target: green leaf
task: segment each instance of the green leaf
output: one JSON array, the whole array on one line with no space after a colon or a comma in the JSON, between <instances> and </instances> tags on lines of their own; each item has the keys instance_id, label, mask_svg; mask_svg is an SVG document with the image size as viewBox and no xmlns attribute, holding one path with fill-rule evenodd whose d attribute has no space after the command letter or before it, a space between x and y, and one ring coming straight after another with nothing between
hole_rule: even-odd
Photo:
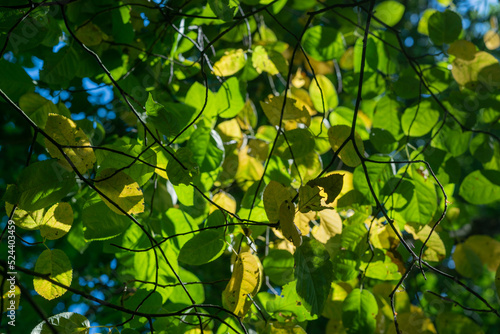
<instances>
[{"instance_id":1,"label":"green leaf","mask_svg":"<svg viewBox=\"0 0 500 334\"><path fill-rule=\"evenodd\" d=\"M344 125L336 125L331 127L328 131L328 135L331 146L334 151L337 151L341 146L349 137L351 133L351 127ZM353 140L349 139L346 145L345 144L339 154L340 159L348 166L351 167L355 167L361 163L361 161L355 149L353 144ZM364 146L363 141L356 131L354 135L354 140L361 156L363 155L364 151Z\"/></svg>"},{"instance_id":2,"label":"green leaf","mask_svg":"<svg viewBox=\"0 0 500 334\"><path fill-rule=\"evenodd\" d=\"M194 231L198 229L193 219L188 213L177 208L169 208L165 214L165 218L162 223L162 236L167 237L176 236L169 240L169 242L174 248L178 250L182 249L185 243L195 236Z\"/></svg>"},{"instance_id":3,"label":"green leaf","mask_svg":"<svg viewBox=\"0 0 500 334\"><path fill-rule=\"evenodd\" d=\"M285 136L280 136L277 143L278 146L275 150L276 154L279 154L281 158L285 160L301 158L309 154L314 148L315 142L311 132L306 129L299 128L291 130L285 132Z\"/></svg>"},{"instance_id":4,"label":"green leaf","mask_svg":"<svg viewBox=\"0 0 500 334\"><path fill-rule=\"evenodd\" d=\"M179 134L196 116L196 109L186 104L168 102L163 105L154 101L151 94L150 94L145 106L148 118L147 122L152 125L169 138L173 138Z\"/></svg>"},{"instance_id":5,"label":"green leaf","mask_svg":"<svg viewBox=\"0 0 500 334\"><path fill-rule=\"evenodd\" d=\"M66 253L61 250L56 249L52 250L47 249L41 253L36 262L34 270L38 273L43 274L49 274L51 279L66 286L70 286L72 280L73 272L70 261ZM46 299L51 300L63 295L67 290L40 277L34 277L34 287L37 293Z\"/></svg>"},{"instance_id":6,"label":"green leaf","mask_svg":"<svg viewBox=\"0 0 500 334\"><path fill-rule=\"evenodd\" d=\"M185 286L191 296L197 304L202 304L205 300L205 295L204 286L196 275L189 271L183 268L180 268L179 275L182 281L185 282L200 283L198 284L190 284ZM188 306L192 305L191 300L182 286L179 284L172 288L171 289L173 290L169 297L169 301L175 304L184 306Z\"/></svg>"},{"instance_id":7,"label":"green leaf","mask_svg":"<svg viewBox=\"0 0 500 334\"><path fill-rule=\"evenodd\" d=\"M375 194L380 201L380 191L388 180L393 176L393 174L390 162L392 158L385 156L380 156L376 155L374 156L370 156L369 160L379 161L385 163L375 163L367 162L366 166L370 182ZM362 193L365 198L373 205L377 204L372 194L362 166L358 166L354 171L353 180L353 184L355 189Z\"/></svg>"},{"instance_id":8,"label":"green leaf","mask_svg":"<svg viewBox=\"0 0 500 334\"><path fill-rule=\"evenodd\" d=\"M89 320L84 316L80 314L72 312L64 312L47 318L48 321L57 332L61 334L75 334L73 333L89 334L91 325ZM48 325L46 321L42 321L32 330L31 334L48 334L53 333L52 329Z\"/></svg>"},{"instance_id":9,"label":"green leaf","mask_svg":"<svg viewBox=\"0 0 500 334\"><path fill-rule=\"evenodd\" d=\"M332 28L319 25L316 25L306 30L306 31L302 39L302 44L307 53L313 58L319 61L326 61L334 59L339 59L345 51L345 48L342 34L338 31Z\"/></svg>"},{"instance_id":10,"label":"green leaf","mask_svg":"<svg viewBox=\"0 0 500 334\"><path fill-rule=\"evenodd\" d=\"M38 162L32 163L21 172L17 188L19 195L18 206L22 209L28 211L35 211L52 205L60 201L72 189L75 184L74 174L61 167L55 160L46 160Z\"/></svg>"},{"instance_id":11,"label":"green leaf","mask_svg":"<svg viewBox=\"0 0 500 334\"><path fill-rule=\"evenodd\" d=\"M282 286L294 280L294 260L293 256L289 251L280 249L271 249L267 256L264 259L263 264L264 270L264 274L275 284Z\"/></svg>"},{"instance_id":12,"label":"green leaf","mask_svg":"<svg viewBox=\"0 0 500 334\"><path fill-rule=\"evenodd\" d=\"M281 184L275 181L271 181L267 186L264 191L263 195L264 207L268 218L270 223L273 224L278 222L280 218L279 209L281 204L286 200L291 200L293 196L292 192Z\"/></svg>"},{"instance_id":13,"label":"green leaf","mask_svg":"<svg viewBox=\"0 0 500 334\"><path fill-rule=\"evenodd\" d=\"M428 24L428 22L429 18L438 10L429 8L424 11L419 21L417 31L418 29L418 32L424 35L429 35Z\"/></svg>"},{"instance_id":14,"label":"green leaf","mask_svg":"<svg viewBox=\"0 0 500 334\"><path fill-rule=\"evenodd\" d=\"M428 28L429 36L433 43L437 45L441 45L445 43L449 44L455 41L459 36L462 30L462 21L461 17L457 13L450 10L447 10L443 12L436 12L431 15L428 20Z\"/></svg>"},{"instance_id":15,"label":"green leaf","mask_svg":"<svg viewBox=\"0 0 500 334\"><path fill-rule=\"evenodd\" d=\"M0 61L0 80L3 82L7 82L10 84L2 86L2 90L14 101L18 101L22 95L28 92L32 92L34 90L34 86L30 77L22 67L18 64L14 64L10 62L6 61ZM36 125L42 126L42 124L37 122L37 119L32 119L38 124Z\"/></svg>"},{"instance_id":16,"label":"green leaf","mask_svg":"<svg viewBox=\"0 0 500 334\"><path fill-rule=\"evenodd\" d=\"M500 200L500 172L495 170L476 170L465 177L460 187L459 194L467 201L472 204L478 205L485 204L490 204Z\"/></svg>"},{"instance_id":17,"label":"green leaf","mask_svg":"<svg viewBox=\"0 0 500 334\"><path fill-rule=\"evenodd\" d=\"M199 168L193 158L193 153L187 148L183 147L175 152L175 156L177 160L173 159L168 164L166 170L170 181L173 185L177 185L182 184L189 185L192 181L194 176L198 174Z\"/></svg>"},{"instance_id":18,"label":"green leaf","mask_svg":"<svg viewBox=\"0 0 500 334\"><path fill-rule=\"evenodd\" d=\"M233 118L242 110L245 105L246 85L242 82L240 82L237 78L233 77L234 78L230 78L222 84L215 98L215 103L217 107L217 112L219 117L226 118Z\"/></svg>"},{"instance_id":19,"label":"green leaf","mask_svg":"<svg viewBox=\"0 0 500 334\"><path fill-rule=\"evenodd\" d=\"M425 135L431 131L431 130L436 124L439 118L439 112L436 108L435 104L429 100L424 100L411 107L406 109L402 117L401 121L401 125L404 133L408 136L415 137L419 137Z\"/></svg>"},{"instance_id":20,"label":"green leaf","mask_svg":"<svg viewBox=\"0 0 500 334\"><path fill-rule=\"evenodd\" d=\"M44 129L48 118L48 115L52 113L57 114L58 110L57 106L51 101L34 92L29 92L19 97L19 107L40 127Z\"/></svg>"},{"instance_id":21,"label":"green leaf","mask_svg":"<svg viewBox=\"0 0 500 334\"><path fill-rule=\"evenodd\" d=\"M439 313L436 319L436 324L438 333L449 334L482 334L484 333L480 326L471 319L462 314L458 313L446 312L442 312L444 313Z\"/></svg>"},{"instance_id":22,"label":"green leaf","mask_svg":"<svg viewBox=\"0 0 500 334\"><path fill-rule=\"evenodd\" d=\"M309 88L309 93L315 109L320 113L324 113L337 107L338 105L338 99L337 92L333 84L326 76L318 74L316 76L316 80L312 79Z\"/></svg>"},{"instance_id":23,"label":"green leaf","mask_svg":"<svg viewBox=\"0 0 500 334\"><path fill-rule=\"evenodd\" d=\"M284 322L288 320L292 320L295 316L298 322L317 319L318 316L310 313L307 309L302 298L297 293L297 281L292 281L284 286L281 292L281 295L275 295L273 299L266 302L266 309L269 313L274 315L280 322Z\"/></svg>"},{"instance_id":24,"label":"green leaf","mask_svg":"<svg viewBox=\"0 0 500 334\"><path fill-rule=\"evenodd\" d=\"M231 21L236 10L237 10L237 7L232 0L208 0L208 3L210 7L216 16L220 19L226 21Z\"/></svg>"},{"instance_id":25,"label":"green leaf","mask_svg":"<svg viewBox=\"0 0 500 334\"><path fill-rule=\"evenodd\" d=\"M405 10L405 6L397 1L384 1L376 5L374 9L374 16L381 21L387 25L391 27L396 25L402 18L404 14ZM375 21L373 25L380 27L382 25Z\"/></svg>"},{"instance_id":26,"label":"green leaf","mask_svg":"<svg viewBox=\"0 0 500 334\"><path fill-rule=\"evenodd\" d=\"M180 251L178 260L191 265L200 265L214 261L221 256L225 249L226 245L222 231L218 230L204 230L197 234L183 245Z\"/></svg>"},{"instance_id":27,"label":"green leaf","mask_svg":"<svg viewBox=\"0 0 500 334\"><path fill-rule=\"evenodd\" d=\"M287 98L285 107L283 111L283 119L282 119L285 130L289 130L297 128L297 123L302 123L309 127L310 121L310 116L304 106L300 109L295 105L295 99ZM272 125L277 126L281 126L280 122L280 118L282 113L283 105L285 102L284 96L276 96L278 97L273 97L271 101L267 103L261 101L260 104L265 114L269 120Z\"/></svg>"},{"instance_id":28,"label":"green leaf","mask_svg":"<svg viewBox=\"0 0 500 334\"><path fill-rule=\"evenodd\" d=\"M342 305L342 321L348 334L361 333L374 333L377 323L376 318L378 311L377 301L371 292L366 289L361 290L359 289L355 289L347 296Z\"/></svg>"},{"instance_id":29,"label":"green leaf","mask_svg":"<svg viewBox=\"0 0 500 334\"><path fill-rule=\"evenodd\" d=\"M128 217L118 214L113 211L101 200L97 196L91 199L86 201L82 211L82 216L84 235L85 239L89 241L98 240L106 240L121 234L126 231L131 222Z\"/></svg>"},{"instance_id":30,"label":"green leaf","mask_svg":"<svg viewBox=\"0 0 500 334\"><path fill-rule=\"evenodd\" d=\"M216 98L212 91L199 82L194 82L191 86L186 94L185 100L185 104L192 107L196 109L195 115L199 113L203 110L202 116L208 118L216 116L218 101L217 103ZM206 105L204 104L207 100Z\"/></svg>"},{"instance_id":31,"label":"green leaf","mask_svg":"<svg viewBox=\"0 0 500 334\"><path fill-rule=\"evenodd\" d=\"M330 286L333 278L333 267L330 261L330 257L323 244L313 239L304 238L301 246L296 249L294 256L296 264L295 276L297 279L297 294L302 297L307 305L306 307L310 310L311 314L321 314L330 290Z\"/></svg>"},{"instance_id":32,"label":"green leaf","mask_svg":"<svg viewBox=\"0 0 500 334\"><path fill-rule=\"evenodd\" d=\"M192 158L200 168L200 172L209 172L214 170L220 166L224 157L224 146L218 133L206 127L198 127L192 135L188 143L188 147L193 154ZM173 161L171 164L175 164Z\"/></svg>"}]
</instances>

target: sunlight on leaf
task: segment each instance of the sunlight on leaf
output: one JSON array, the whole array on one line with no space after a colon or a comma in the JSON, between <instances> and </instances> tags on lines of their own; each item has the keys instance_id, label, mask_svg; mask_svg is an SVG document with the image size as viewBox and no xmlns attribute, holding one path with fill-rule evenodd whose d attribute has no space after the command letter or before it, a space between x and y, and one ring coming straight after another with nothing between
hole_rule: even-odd
<instances>
[{"instance_id":1,"label":"sunlight on leaf","mask_svg":"<svg viewBox=\"0 0 500 334\"><path fill-rule=\"evenodd\" d=\"M52 250L47 249L41 253L36 262L34 270L38 273L45 274L49 274L50 278L66 286L70 286L71 284L73 273L70 261L66 253L61 250L56 249ZM63 295L66 291L66 289L52 283L40 277L34 277L34 287L37 293L46 299L51 300Z\"/></svg>"}]
</instances>

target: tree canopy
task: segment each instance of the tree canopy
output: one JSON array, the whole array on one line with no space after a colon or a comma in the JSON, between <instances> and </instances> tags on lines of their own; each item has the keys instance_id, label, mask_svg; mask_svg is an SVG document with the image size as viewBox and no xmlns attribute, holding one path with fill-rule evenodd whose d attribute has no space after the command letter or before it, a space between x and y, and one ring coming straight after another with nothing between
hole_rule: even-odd
<instances>
[{"instance_id":1,"label":"tree canopy","mask_svg":"<svg viewBox=\"0 0 500 334\"><path fill-rule=\"evenodd\" d=\"M500 79L498 19L500 8L497 2L452 1L298 0L120 0L0 0L0 101L2 125L0 148L2 204L6 211L1 221L1 326L8 333L378 333L496 333L500 322Z\"/></svg>"}]
</instances>

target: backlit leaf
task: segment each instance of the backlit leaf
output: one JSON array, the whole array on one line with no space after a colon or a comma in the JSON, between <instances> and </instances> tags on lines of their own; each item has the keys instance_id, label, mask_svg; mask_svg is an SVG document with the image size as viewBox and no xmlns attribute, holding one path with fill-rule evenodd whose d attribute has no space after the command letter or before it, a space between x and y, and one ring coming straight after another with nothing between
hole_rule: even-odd
<instances>
[{"instance_id":1,"label":"backlit leaf","mask_svg":"<svg viewBox=\"0 0 500 334\"><path fill-rule=\"evenodd\" d=\"M307 29L303 37L302 42L305 50L310 56L319 61L326 61L340 58L344 52L345 48L342 34L338 31L332 28L325 26L317 25Z\"/></svg>"},{"instance_id":2,"label":"backlit leaf","mask_svg":"<svg viewBox=\"0 0 500 334\"><path fill-rule=\"evenodd\" d=\"M216 75L224 77L233 75L239 71L245 66L246 62L246 57L245 52L241 49L226 51L224 55L217 61L213 64L214 72Z\"/></svg>"},{"instance_id":3,"label":"backlit leaf","mask_svg":"<svg viewBox=\"0 0 500 334\"><path fill-rule=\"evenodd\" d=\"M95 185L97 189L110 199L114 204L110 202L100 194L101 198L112 211L123 216L125 213L132 214L137 214L144 211L144 197L142 191L137 183L129 176L125 172L112 169L105 169L97 177ZM123 212L116 207L115 204L123 210Z\"/></svg>"},{"instance_id":4,"label":"backlit leaf","mask_svg":"<svg viewBox=\"0 0 500 334\"><path fill-rule=\"evenodd\" d=\"M64 312L47 318L48 321L57 332L61 334L72 334L74 333L89 334L91 325L89 320L84 316L80 314L72 312ZM42 321L32 330L31 334L42 334L51 333L52 329L49 326L46 321Z\"/></svg>"},{"instance_id":5,"label":"backlit leaf","mask_svg":"<svg viewBox=\"0 0 500 334\"><path fill-rule=\"evenodd\" d=\"M328 135L331 147L336 152L341 146L348 138L351 132L351 127L344 125L336 125L331 127L328 131ZM354 147L353 142L350 138L346 145L344 145L342 149L339 153L339 157L346 165L351 167L355 167L361 163L361 161ZM355 132L354 136L354 140L359 152L362 156L364 152L364 145L362 140L359 135Z\"/></svg>"},{"instance_id":6,"label":"backlit leaf","mask_svg":"<svg viewBox=\"0 0 500 334\"><path fill-rule=\"evenodd\" d=\"M405 6L397 1L384 1L376 5L374 9L374 16L381 21L387 25L391 27L395 25L400 21L404 14L405 10ZM378 22L373 24L380 25Z\"/></svg>"},{"instance_id":7,"label":"backlit leaf","mask_svg":"<svg viewBox=\"0 0 500 334\"><path fill-rule=\"evenodd\" d=\"M279 220L281 229L285 238L293 243L295 247L299 247L302 243L302 236L300 231L294 223L295 211L295 205L288 200L284 200L281 204L279 208Z\"/></svg>"},{"instance_id":8,"label":"backlit leaf","mask_svg":"<svg viewBox=\"0 0 500 334\"><path fill-rule=\"evenodd\" d=\"M478 205L481 204L489 204L500 200L500 172L495 170L476 170L465 177L460 187L459 193L464 199L470 203Z\"/></svg>"},{"instance_id":9,"label":"backlit leaf","mask_svg":"<svg viewBox=\"0 0 500 334\"><path fill-rule=\"evenodd\" d=\"M72 277L73 273L70 261L67 255L61 250L56 249L52 250L47 249L41 253L36 262L34 270L38 273L43 274L49 274L51 279L56 281L64 285L69 286L71 285ZM52 283L40 277L34 277L34 287L37 293L46 299L51 300L63 295L66 291L66 289Z\"/></svg>"},{"instance_id":10,"label":"backlit leaf","mask_svg":"<svg viewBox=\"0 0 500 334\"><path fill-rule=\"evenodd\" d=\"M375 298L371 292L366 289L361 290L359 289L354 289L347 297L344 301L342 307L342 321L347 333L374 333L376 325L376 318L378 311L378 306Z\"/></svg>"},{"instance_id":11,"label":"backlit leaf","mask_svg":"<svg viewBox=\"0 0 500 334\"><path fill-rule=\"evenodd\" d=\"M307 182L307 185L312 186L317 186L321 187L326 194L327 195L326 204L332 203L342 191L344 182L344 174L333 173L323 177L314 179Z\"/></svg>"},{"instance_id":12,"label":"backlit leaf","mask_svg":"<svg viewBox=\"0 0 500 334\"><path fill-rule=\"evenodd\" d=\"M262 274L260 260L254 255L248 252L243 252L238 255L236 262L234 266L232 275L230 280L222 294L223 304L226 308L235 313L237 316L242 317L246 314L252 302L248 295L254 297L259 290L262 283Z\"/></svg>"},{"instance_id":13,"label":"backlit leaf","mask_svg":"<svg viewBox=\"0 0 500 334\"><path fill-rule=\"evenodd\" d=\"M47 210L43 218L43 222L40 228L41 236L50 240L54 240L60 238L66 234L70 230L73 223L73 209L69 203L58 203Z\"/></svg>"},{"instance_id":14,"label":"backlit leaf","mask_svg":"<svg viewBox=\"0 0 500 334\"><path fill-rule=\"evenodd\" d=\"M313 79L309 87L309 94L315 109L319 112L322 113L326 112L335 108L338 106L338 99L337 92L331 81L323 75L317 75L315 80Z\"/></svg>"},{"instance_id":15,"label":"backlit leaf","mask_svg":"<svg viewBox=\"0 0 500 334\"><path fill-rule=\"evenodd\" d=\"M45 130L59 145L78 146L90 146L90 141L83 131L70 119L58 114L49 114L46 124ZM92 148L63 148L63 150L72 163L80 173L84 173L93 166L96 161L96 158ZM45 140L45 144L51 156L58 159L62 166L71 171L72 167L56 146L46 139Z\"/></svg>"},{"instance_id":16,"label":"backlit leaf","mask_svg":"<svg viewBox=\"0 0 500 334\"><path fill-rule=\"evenodd\" d=\"M428 28L429 36L434 44L441 45L445 43L449 44L455 41L459 36L462 30L462 19L457 13L450 10L447 10L443 12L435 12L429 17L428 22Z\"/></svg>"},{"instance_id":17,"label":"backlit leaf","mask_svg":"<svg viewBox=\"0 0 500 334\"><path fill-rule=\"evenodd\" d=\"M302 123L309 127L311 117L305 108L300 109L295 106L295 100L287 98L285 107L283 113L283 125L286 130L291 130L296 128L298 123ZM273 97L268 103L260 102L262 109L272 125L280 126L280 119L283 107L284 99L284 96Z\"/></svg>"}]
</instances>

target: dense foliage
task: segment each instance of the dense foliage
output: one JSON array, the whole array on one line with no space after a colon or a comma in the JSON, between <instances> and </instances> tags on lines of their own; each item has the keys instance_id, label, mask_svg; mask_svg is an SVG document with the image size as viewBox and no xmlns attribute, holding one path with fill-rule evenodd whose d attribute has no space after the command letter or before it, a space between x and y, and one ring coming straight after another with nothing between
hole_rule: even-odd
<instances>
[{"instance_id":1,"label":"dense foliage","mask_svg":"<svg viewBox=\"0 0 500 334\"><path fill-rule=\"evenodd\" d=\"M498 7L473 9L468 1L230 0L187 1L105 0L14 1L0 0L0 76L2 201L6 214L1 221L2 327L8 333L402 333L496 333L500 322L498 291L500 287L500 83ZM8 307L15 302L16 314Z\"/></svg>"}]
</instances>

